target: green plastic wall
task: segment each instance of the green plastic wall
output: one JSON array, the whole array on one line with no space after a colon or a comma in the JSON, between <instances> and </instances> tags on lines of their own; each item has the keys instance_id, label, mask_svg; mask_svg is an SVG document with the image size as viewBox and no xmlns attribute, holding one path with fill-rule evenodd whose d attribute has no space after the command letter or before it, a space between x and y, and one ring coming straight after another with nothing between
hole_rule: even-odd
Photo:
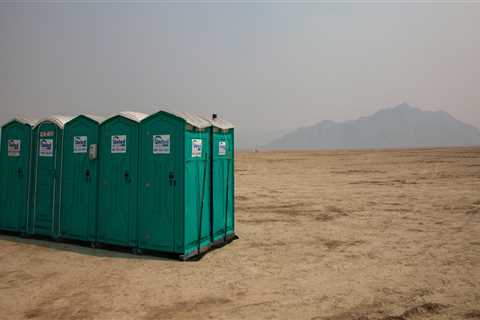
<instances>
[{"instance_id":1,"label":"green plastic wall","mask_svg":"<svg viewBox=\"0 0 480 320\"><path fill-rule=\"evenodd\" d=\"M32 200L29 223L29 233L53 237L58 237L58 221L59 201L61 184L62 154L63 131L54 122L45 121L35 127L32 151L33 155L32 190Z\"/></svg>"},{"instance_id":2,"label":"green plastic wall","mask_svg":"<svg viewBox=\"0 0 480 320\"><path fill-rule=\"evenodd\" d=\"M234 216L234 130L221 130L214 127L212 131L212 222L212 242L224 241L226 237L234 234L235 219Z\"/></svg>"},{"instance_id":3,"label":"green plastic wall","mask_svg":"<svg viewBox=\"0 0 480 320\"><path fill-rule=\"evenodd\" d=\"M159 112L143 120L141 124L140 134L141 148L140 146L138 221L138 248L178 253L184 255L188 255L197 251L200 243L201 250L210 245L210 162L208 161L210 153L210 129L199 130L186 124L185 120L166 112ZM201 150L192 148L193 138L197 148L201 141ZM201 227L201 238L199 236ZM200 226L200 216L202 222Z\"/></svg>"},{"instance_id":4,"label":"green plastic wall","mask_svg":"<svg viewBox=\"0 0 480 320\"><path fill-rule=\"evenodd\" d=\"M0 229L56 237L89 241L174 253L189 256L205 250L213 242L221 241L235 233L234 200L234 129L223 130L213 127L200 129L190 125L183 119L167 112L158 112L139 123L122 116L112 117L101 125L88 117L80 116L68 122L63 130L53 122L45 121L32 130L30 126L17 122L10 123L2 128L0 163L1 182L0 187ZM12 139L21 140L21 153L8 156L7 142ZM89 146L96 143L98 150L97 159L89 159Z\"/></svg>"},{"instance_id":5,"label":"green plastic wall","mask_svg":"<svg viewBox=\"0 0 480 320\"><path fill-rule=\"evenodd\" d=\"M29 209L31 154L32 129L30 125L21 123L17 121L14 121L9 123L2 128L0 159L0 174L1 178L0 187L0 229L15 232L26 232L26 223Z\"/></svg>"},{"instance_id":6,"label":"green plastic wall","mask_svg":"<svg viewBox=\"0 0 480 320\"><path fill-rule=\"evenodd\" d=\"M210 231L210 169L211 165L210 158L210 128L205 128L200 132L195 129L185 130L185 181L184 189L185 195L184 230L184 254L188 255L198 249L200 242L200 250L204 247L209 246L211 242ZM201 152L198 156L194 154L193 148L194 140L202 140L202 148Z\"/></svg>"},{"instance_id":7,"label":"green plastic wall","mask_svg":"<svg viewBox=\"0 0 480 320\"><path fill-rule=\"evenodd\" d=\"M137 247L136 222L137 202L138 154L139 149L138 142L139 124L122 116L116 116L102 123L100 130L100 148L99 157L101 158L99 170L99 191L97 223L97 241L110 244ZM124 138L127 144L123 145Z\"/></svg>"},{"instance_id":8,"label":"green plastic wall","mask_svg":"<svg viewBox=\"0 0 480 320\"><path fill-rule=\"evenodd\" d=\"M170 252L182 251L182 241L179 235L183 233L181 214L183 210L183 195L180 191L183 184L183 142L184 122L168 113L160 112L142 120L140 134L141 139L140 154L139 177L138 236L138 244L140 248Z\"/></svg>"},{"instance_id":9,"label":"green plastic wall","mask_svg":"<svg viewBox=\"0 0 480 320\"><path fill-rule=\"evenodd\" d=\"M89 147L92 145L98 145L99 127L97 122L84 116L79 116L65 124L64 130L63 159L62 187L60 213L60 236L64 238L88 241L94 241L96 238L96 217L98 174L98 160L89 159Z\"/></svg>"}]
</instances>

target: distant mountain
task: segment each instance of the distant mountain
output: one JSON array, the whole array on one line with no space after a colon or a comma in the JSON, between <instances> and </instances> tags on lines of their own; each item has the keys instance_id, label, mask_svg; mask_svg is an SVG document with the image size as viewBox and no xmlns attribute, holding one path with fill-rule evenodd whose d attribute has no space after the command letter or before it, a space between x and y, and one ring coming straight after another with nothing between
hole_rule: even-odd
<instances>
[{"instance_id":1,"label":"distant mountain","mask_svg":"<svg viewBox=\"0 0 480 320\"><path fill-rule=\"evenodd\" d=\"M415 147L460 146L480 145L480 130L456 119L446 112L440 111L424 111L404 103L393 108L384 109L370 116L346 122L323 121L313 126L299 128L267 144L264 148L269 149L329 149L346 148L350 149L363 148L392 148Z\"/></svg>"}]
</instances>

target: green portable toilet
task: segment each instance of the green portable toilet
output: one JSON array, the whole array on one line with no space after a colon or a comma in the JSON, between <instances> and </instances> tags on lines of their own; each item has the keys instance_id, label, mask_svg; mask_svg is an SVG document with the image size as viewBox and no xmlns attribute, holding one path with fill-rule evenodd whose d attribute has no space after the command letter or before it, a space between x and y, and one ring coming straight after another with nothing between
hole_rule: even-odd
<instances>
[{"instance_id":1,"label":"green portable toilet","mask_svg":"<svg viewBox=\"0 0 480 320\"><path fill-rule=\"evenodd\" d=\"M209 122L194 115L183 113L174 113L161 111L147 117L141 122L140 131L141 147L139 168L138 247L142 249L147 249L175 253L179 254L181 258L186 259L208 250L210 243L210 163L209 159L210 149L210 126Z\"/></svg>"},{"instance_id":2,"label":"green portable toilet","mask_svg":"<svg viewBox=\"0 0 480 320\"><path fill-rule=\"evenodd\" d=\"M33 153L32 196L32 202L28 229L28 233L53 237L58 237L58 224L59 200L61 195L62 167L62 160L63 130L66 123L72 119L72 117L60 116L52 116L38 122L35 126L32 153Z\"/></svg>"},{"instance_id":3,"label":"green portable toilet","mask_svg":"<svg viewBox=\"0 0 480 320\"><path fill-rule=\"evenodd\" d=\"M99 194L97 218L97 242L136 248L137 242L137 196L139 144L139 122L148 115L134 112L122 112L102 122L100 129L99 176Z\"/></svg>"},{"instance_id":4,"label":"green portable toilet","mask_svg":"<svg viewBox=\"0 0 480 320\"><path fill-rule=\"evenodd\" d=\"M100 126L104 118L88 115L79 115L65 124L64 129L62 179L60 201L60 211L59 215L60 237L70 239L88 241L94 242L96 238L96 224L98 163L97 156L97 150Z\"/></svg>"},{"instance_id":5,"label":"green portable toilet","mask_svg":"<svg viewBox=\"0 0 480 320\"><path fill-rule=\"evenodd\" d=\"M0 193L0 230L25 233L29 207L31 162L32 128L36 121L26 119L16 118L2 126L1 148L0 155L0 174L1 178Z\"/></svg>"},{"instance_id":6,"label":"green portable toilet","mask_svg":"<svg viewBox=\"0 0 480 320\"><path fill-rule=\"evenodd\" d=\"M212 150L211 161L212 171L211 180L212 190L211 194L212 210L212 230L211 234L213 244L216 245L231 241L235 238L234 195L234 126L227 121L219 118L215 113L210 121L212 126L211 134Z\"/></svg>"}]
</instances>

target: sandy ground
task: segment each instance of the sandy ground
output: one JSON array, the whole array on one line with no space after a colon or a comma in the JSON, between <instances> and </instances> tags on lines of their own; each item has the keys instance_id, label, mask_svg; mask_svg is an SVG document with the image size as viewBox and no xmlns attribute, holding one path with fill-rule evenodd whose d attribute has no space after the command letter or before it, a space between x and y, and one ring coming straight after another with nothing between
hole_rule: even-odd
<instances>
[{"instance_id":1,"label":"sandy ground","mask_svg":"<svg viewBox=\"0 0 480 320\"><path fill-rule=\"evenodd\" d=\"M0 235L0 319L302 319L381 319L385 320L434 319L480 319L480 149L458 149L428 150L304 152L292 153L238 153L236 181L237 230L240 240L208 254L200 261L183 263L178 261L36 240Z\"/></svg>"}]
</instances>

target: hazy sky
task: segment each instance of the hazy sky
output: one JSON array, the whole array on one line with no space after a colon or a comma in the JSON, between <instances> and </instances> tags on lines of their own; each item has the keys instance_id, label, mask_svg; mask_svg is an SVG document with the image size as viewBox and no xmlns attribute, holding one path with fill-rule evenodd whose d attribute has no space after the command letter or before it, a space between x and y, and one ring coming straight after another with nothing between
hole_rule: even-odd
<instances>
[{"instance_id":1,"label":"hazy sky","mask_svg":"<svg viewBox=\"0 0 480 320\"><path fill-rule=\"evenodd\" d=\"M338 5L316 4L163 4L68 4L64 5L30 4L0 4L0 121L4 122L18 114L37 117L55 113L65 114L94 113L103 115L127 109L152 112L162 105L181 111L190 111L205 115L215 112L237 124L241 144L262 142L261 134L315 123L325 119L348 120L406 101L420 108L432 110L443 109L459 119L480 127L480 4L348 4Z\"/></svg>"}]
</instances>

